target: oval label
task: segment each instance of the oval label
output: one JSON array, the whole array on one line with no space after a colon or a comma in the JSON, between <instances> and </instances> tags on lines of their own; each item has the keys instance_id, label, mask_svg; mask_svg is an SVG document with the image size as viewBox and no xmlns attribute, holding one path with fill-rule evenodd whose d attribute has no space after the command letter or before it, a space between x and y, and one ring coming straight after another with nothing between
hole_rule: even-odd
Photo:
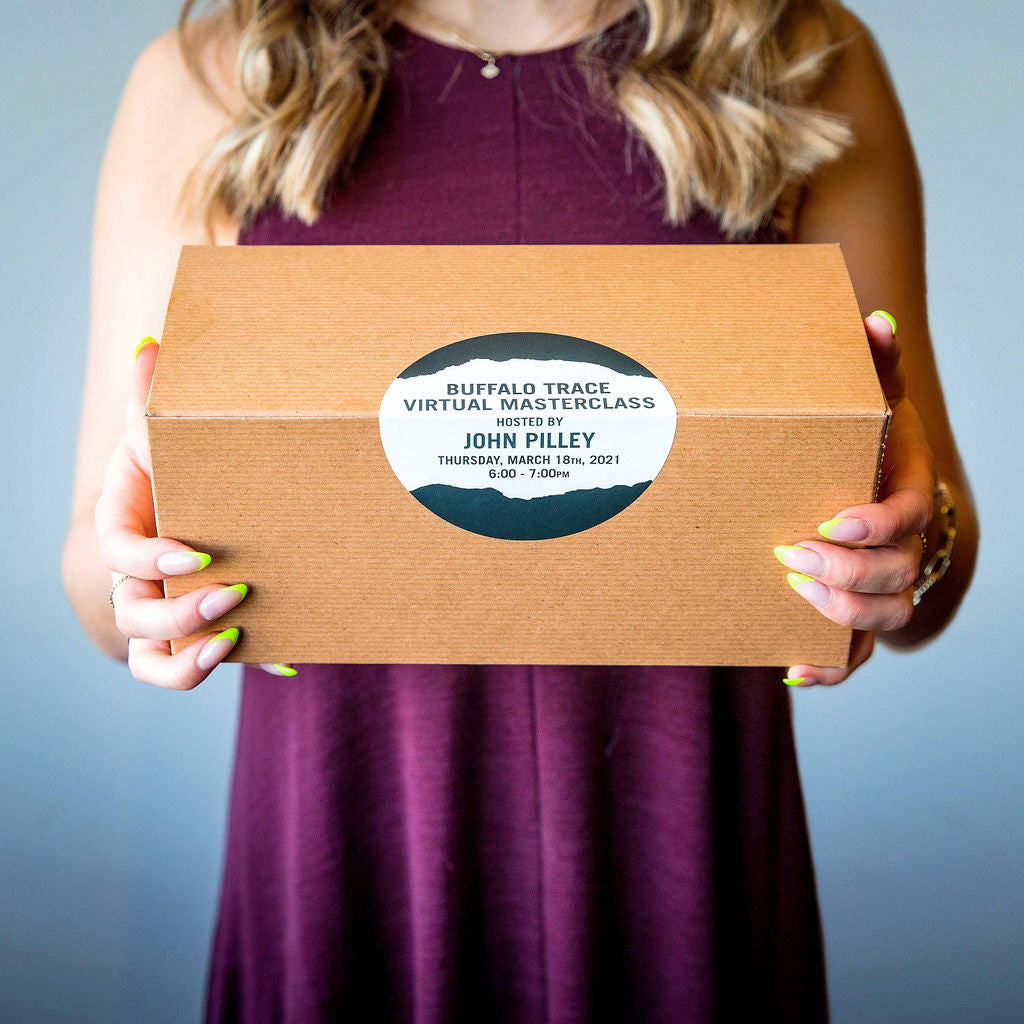
<instances>
[{"instance_id":1,"label":"oval label","mask_svg":"<svg viewBox=\"0 0 1024 1024\"><path fill-rule=\"evenodd\" d=\"M387 387L380 406L380 433L385 453L398 479L421 504L447 522L478 535L510 540L539 540L567 536L599 525L625 509L652 483L668 457L676 431L676 405L663 383L641 364L614 349L579 338L549 333L524 332L485 335L449 344L417 360Z\"/></svg>"}]
</instances>

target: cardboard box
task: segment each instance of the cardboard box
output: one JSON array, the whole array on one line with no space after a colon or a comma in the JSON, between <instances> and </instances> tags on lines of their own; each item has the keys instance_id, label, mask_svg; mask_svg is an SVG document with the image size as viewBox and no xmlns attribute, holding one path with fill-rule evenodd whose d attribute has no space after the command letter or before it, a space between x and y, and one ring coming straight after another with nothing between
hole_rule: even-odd
<instances>
[{"instance_id":1,"label":"cardboard box","mask_svg":"<svg viewBox=\"0 0 1024 1024\"><path fill-rule=\"evenodd\" d=\"M164 581L168 597L211 583L248 583L250 596L216 625L241 627L241 638L229 660L251 662L775 665L846 665L852 636L791 591L772 546L816 537L816 525L849 504L874 500L889 412L875 372L853 289L838 245L612 246L520 245L512 246L325 246L183 247L147 409L158 531L214 556L207 570Z\"/></svg>"}]
</instances>

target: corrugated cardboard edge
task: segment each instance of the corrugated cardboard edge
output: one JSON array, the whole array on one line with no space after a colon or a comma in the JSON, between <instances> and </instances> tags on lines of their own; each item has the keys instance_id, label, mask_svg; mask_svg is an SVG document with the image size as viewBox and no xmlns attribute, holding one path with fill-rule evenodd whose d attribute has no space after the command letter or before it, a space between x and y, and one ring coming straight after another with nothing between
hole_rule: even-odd
<instances>
[{"instance_id":1,"label":"corrugated cardboard edge","mask_svg":"<svg viewBox=\"0 0 1024 1024\"><path fill-rule=\"evenodd\" d=\"M885 404L885 409L881 429L878 458L876 467L875 480L871 500L872 504L878 501L882 480L883 465L888 433L892 416L892 409L883 391L883 400ZM847 657L847 668L853 660L853 649L857 634L857 630L851 630L850 645Z\"/></svg>"}]
</instances>

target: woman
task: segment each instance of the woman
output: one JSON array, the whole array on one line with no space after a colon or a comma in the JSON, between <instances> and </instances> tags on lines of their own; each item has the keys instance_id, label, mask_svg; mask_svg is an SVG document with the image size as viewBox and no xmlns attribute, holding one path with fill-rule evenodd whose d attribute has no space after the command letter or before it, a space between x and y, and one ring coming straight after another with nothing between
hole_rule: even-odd
<instances>
[{"instance_id":1,"label":"woman","mask_svg":"<svg viewBox=\"0 0 1024 1024\"><path fill-rule=\"evenodd\" d=\"M624 1021L823 1020L827 1013L818 915L784 682L800 687L840 683L871 655L874 638L905 649L933 636L949 621L970 580L978 531L945 411L926 326L920 191L910 141L879 54L864 26L832 0L648 0L637 6L605 0L423 0L416 4L237 0L184 28L186 61L171 33L145 48L127 83L100 178L95 229L92 339L71 530L64 557L67 591L96 643L147 683L192 689L229 653L238 633L207 626L245 597L244 581L221 581L168 601L156 580L206 567L209 557L155 534L141 413L159 346L144 338L131 362L127 347L161 320L180 244L213 240L220 244L551 242L643 243L840 241L865 310L865 328L893 414L879 502L836 511L817 537L780 550L780 595L789 584L828 617L858 630L850 669L795 664L781 669L333 666L245 668L227 854L208 988L208 1020ZM932 501L937 479L960 519L944 578L922 573L922 553L949 549L949 526ZM209 634L172 657L166 640L203 629ZM225 374L245 352L225 353Z\"/></svg>"}]
</instances>

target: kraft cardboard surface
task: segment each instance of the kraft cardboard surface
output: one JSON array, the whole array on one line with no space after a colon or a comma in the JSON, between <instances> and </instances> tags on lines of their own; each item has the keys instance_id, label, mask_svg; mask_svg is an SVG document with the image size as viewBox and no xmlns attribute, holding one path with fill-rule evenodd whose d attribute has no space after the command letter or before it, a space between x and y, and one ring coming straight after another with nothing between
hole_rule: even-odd
<instances>
[{"instance_id":1,"label":"kraft cardboard surface","mask_svg":"<svg viewBox=\"0 0 1024 1024\"><path fill-rule=\"evenodd\" d=\"M242 630L231 661L374 663L844 665L852 632L829 621L790 589L772 547L817 536L815 526L847 505L873 500L889 416L840 249L837 245L635 246L275 246L182 248L147 410L158 531L214 556L209 568L164 582L168 597L211 583L248 583L247 599L214 625Z\"/></svg>"}]
</instances>

